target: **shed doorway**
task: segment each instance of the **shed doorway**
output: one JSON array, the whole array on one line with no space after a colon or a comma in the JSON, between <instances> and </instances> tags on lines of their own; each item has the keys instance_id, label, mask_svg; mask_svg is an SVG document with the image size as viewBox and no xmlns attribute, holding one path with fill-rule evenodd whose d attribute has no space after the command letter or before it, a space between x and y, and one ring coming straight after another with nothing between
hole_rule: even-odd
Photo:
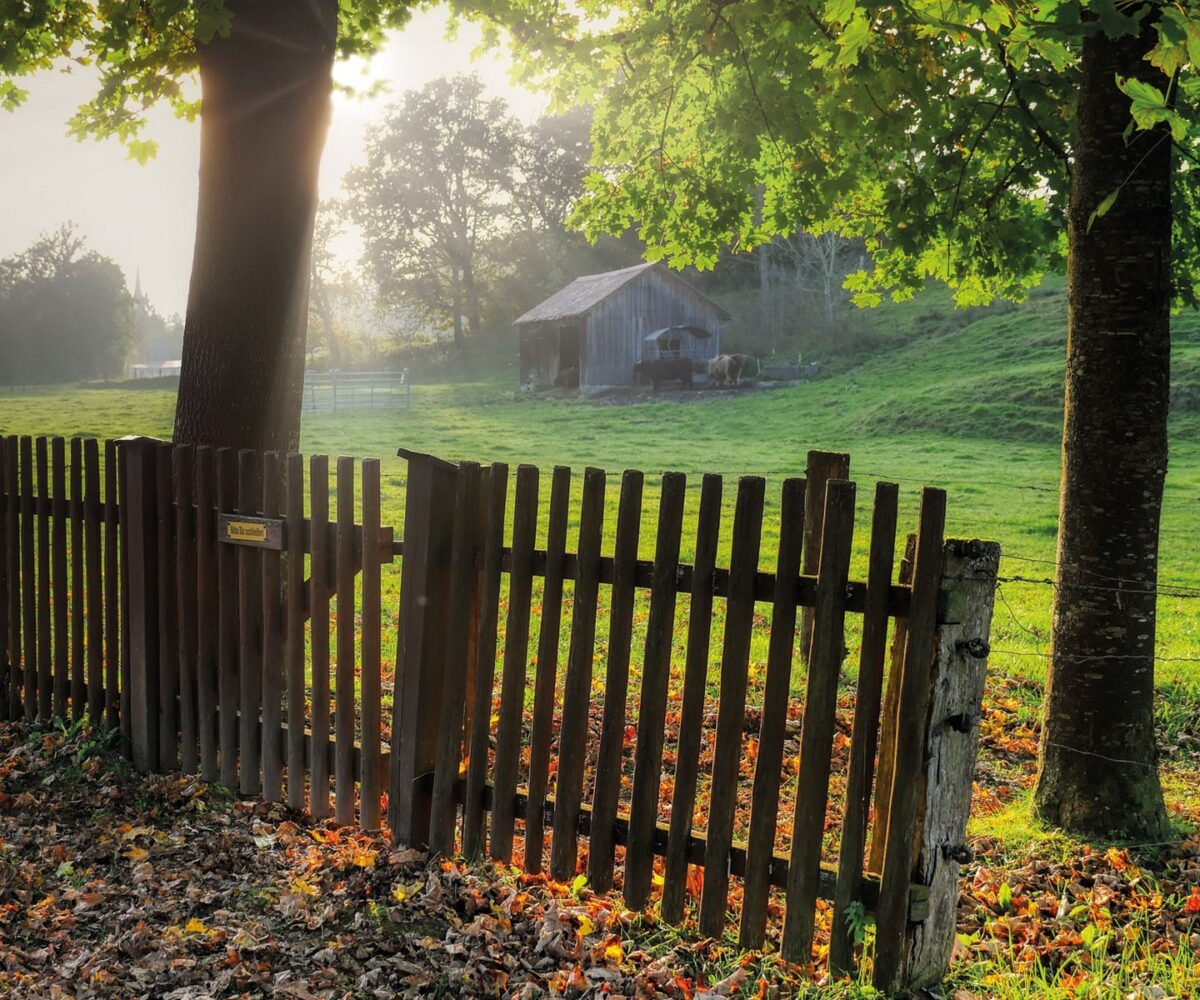
<instances>
[{"instance_id":1,"label":"shed doorway","mask_svg":"<svg viewBox=\"0 0 1200 1000\"><path fill-rule=\"evenodd\" d=\"M558 374L561 375L575 368L575 385L581 384L581 354L580 345L582 330L581 324L570 324L559 327L558 338Z\"/></svg>"}]
</instances>

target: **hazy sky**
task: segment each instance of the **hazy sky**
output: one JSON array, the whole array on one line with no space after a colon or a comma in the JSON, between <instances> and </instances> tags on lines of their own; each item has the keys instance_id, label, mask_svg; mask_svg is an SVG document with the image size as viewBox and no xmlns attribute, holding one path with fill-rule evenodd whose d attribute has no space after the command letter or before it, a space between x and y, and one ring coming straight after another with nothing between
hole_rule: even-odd
<instances>
[{"instance_id":1,"label":"hazy sky","mask_svg":"<svg viewBox=\"0 0 1200 1000\"><path fill-rule=\"evenodd\" d=\"M127 159L123 147L114 140L79 142L65 135L67 118L95 91L95 77L81 70L68 74L49 72L24 81L30 99L15 113L0 112L0 257L27 247L39 233L74 220L92 248L115 259L125 271L131 288L139 268L143 289L162 313L184 312L194 236L200 125L175 120L169 111L157 111L146 134L160 143L158 157L143 167ZM366 127L405 90L444 75L474 71L484 79L492 93L506 97L515 115L531 120L544 110L542 99L508 83L508 63L499 55L472 61L469 55L478 42L478 32L465 26L453 43L445 39L446 13L436 10L416 11L411 22L366 66L362 61L338 65L336 78L351 85L382 78L391 90L368 101L337 97L321 169L322 196L338 194L345 171L360 159ZM352 256L355 243L348 239L342 250Z\"/></svg>"}]
</instances>

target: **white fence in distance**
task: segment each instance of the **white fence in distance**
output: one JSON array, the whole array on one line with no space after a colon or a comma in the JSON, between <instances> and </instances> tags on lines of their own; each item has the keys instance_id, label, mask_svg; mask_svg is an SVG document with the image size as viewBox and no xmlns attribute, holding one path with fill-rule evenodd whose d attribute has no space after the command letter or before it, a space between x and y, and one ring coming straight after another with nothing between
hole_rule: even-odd
<instances>
[{"instance_id":1,"label":"white fence in distance","mask_svg":"<svg viewBox=\"0 0 1200 1000\"><path fill-rule=\"evenodd\" d=\"M408 368L395 371L367 372L305 372L302 412L306 413L363 411L368 410L407 410L411 403L411 387Z\"/></svg>"}]
</instances>

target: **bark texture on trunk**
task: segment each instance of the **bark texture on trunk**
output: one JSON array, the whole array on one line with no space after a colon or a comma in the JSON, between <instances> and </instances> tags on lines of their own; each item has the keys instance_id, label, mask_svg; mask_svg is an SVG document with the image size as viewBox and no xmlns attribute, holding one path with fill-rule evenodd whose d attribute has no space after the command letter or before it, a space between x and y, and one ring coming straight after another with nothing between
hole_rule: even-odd
<instances>
[{"instance_id":1,"label":"bark texture on trunk","mask_svg":"<svg viewBox=\"0 0 1200 1000\"><path fill-rule=\"evenodd\" d=\"M286 0L231 0L232 32L199 48L202 94L200 179L196 241L189 293L174 436L176 442L286 451L298 447L313 223L317 204L319 163L328 124L337 17L337 0L314 0L300 5Z\"/></svg>"},{"instance_id":2,"label":"bark texture on trunk","mask_svg":"<svg viewBox=\"0 0 1200 1000\"><path fill-rule=\"evenodd\" d=\"M1069 223L1069 318L1057 583L1035 810L1045 821L1086 834L1157 839L1167 830L1154 735L1155 596L1160 508L1166 470L1170 337L1171 146L1163 131L1136 133L1127 145L1122 136L1130 120L1129 101L1115 86L1116 75L1152 78L1158 73L1143 60L1154 33L1149 27L1140 38L1090 37L1084 42ZM1087 227L1093 210L1123 181L1127 181L1111 210Z\"/></svg>"}]
</instances>

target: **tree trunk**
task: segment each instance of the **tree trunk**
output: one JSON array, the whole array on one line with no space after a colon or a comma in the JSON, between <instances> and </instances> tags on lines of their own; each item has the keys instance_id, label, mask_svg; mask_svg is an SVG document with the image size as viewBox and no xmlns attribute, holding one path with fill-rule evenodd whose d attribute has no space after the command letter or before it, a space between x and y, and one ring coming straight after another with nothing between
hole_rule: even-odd
<instances>
[{"instance_id":1,"label":"tree trunk","mask_svg":"<svg viewBox=\"0 0 1200 1000\"><path fill-rule=\"evenodd\" d=\"M477 283L474 276L472 260L468 257L463 268L463 274L467 314L468 331L472 337L476 337L480 334L481 320L481 309Z\"/></svg>"},{"instance_id":2,"label":"tree trunk","mask_svg":"<svg viewBox=\"0 0 1200 1000\"><path fill-rule=\"evenodd\" d=\"M1083 48L1069 223L1069 322L1057 580L1035 809L1045 821L1089 835L1157 839L1167 831L1154 734L1155 595L1160 507L1166 470L1170 335L1171 146L1166 131L1137 132L1127 145L1122 136L1130 120L1129 100L1114 85L1116 75L1158 79L1158 71L1142 60L1155 34L1148 24L1139 38L1088 37ZM1110 211L1089 224L1089 218L1104 198L1128 178Z\"/></svg>"},{"instance_id":3,"label":"tree trunk","mask_svg":"<svg viewBox=\"0 0 1200 1000\"><path fill-rule=\"evenodd\" d=\"M460 356L465 355L465 342L463 332L463 298L459 267L455 263L452 267L452 302L454 345Z\"/></svg>"},{"instance_id":4,"label":"tree trunk","mask_svg":"<svg viewBox=\"0 0 1200 1000\"><path fill-rule=\"evenodd\" d=\"M229 0L233 17L230 35L199 46L202 93L201 150L198 214L174 433L175 442L286 451L298 447L313 223L317 204L319 163L328 124L337 14L337 0L316 0L298 5L287 0Z\"/></svg>"}]
</instances>

